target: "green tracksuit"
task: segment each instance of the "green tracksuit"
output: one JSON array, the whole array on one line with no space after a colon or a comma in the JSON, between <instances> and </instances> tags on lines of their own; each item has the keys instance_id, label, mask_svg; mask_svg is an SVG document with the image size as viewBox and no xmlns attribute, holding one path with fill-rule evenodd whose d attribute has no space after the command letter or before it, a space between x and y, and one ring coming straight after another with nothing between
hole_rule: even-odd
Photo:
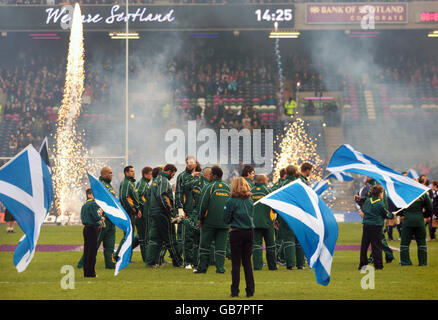
<instances>
[{"instance_id":1,"label":"green tracksuit","mask_svg":"<svg viewBox=\"0 0 438 320\"><path fill-rule=\"evenodd\" d=\"M255 184L254 183L251 179L247 178L244 178L248 183L250 186L250 188L253 188Z\"/></svg>"},{"instance_id":2,"label":"green tracksuit","mask_svg":"<svg viewBox=\"0 0 438 320\"><path fill-rule=\"evenodd\" d=\"M253 201L250 197L245 199L237 197L230 197L226 202L224 208L223 220L227 224L229 224L231 228L246 229L254 229L254 210Z\"/></svg>"},{"instance_id":3,"label":"green tracksuit","mask_svg":"<svg viewBox=\"0 0 438 320\"><path fill-rule=\"evenodd\" d=\"M404 217L402 223L402 227L400 249L400 265L412 265L409 253L409 248L413 234L414 236L417 243L417 253L420 266L427 266L427 260L426 232L424 218L430 217L432 212L432 203L428 193L426 192L408 207L400 212L399 215Z\"/></svg>"},{"instance_id":4,"label":"green tracksuit","mask_svg":"<svg viewBox=\"0 0 438 320\"><path fill-rule=\"evenodd\" d=\"M269 270L277 270L275 250L274 231L273 223L274 219L274 213L272 209L264 204L259 203L254 206L254 225L255 227L254 231L253 260L254 270L261 270L263 266L263 238L266 245L266 257ZM270 193L271 191L265 184L259 183L255 183L255 185L251 190L252 195L251 197L254 203Z\"/></svg>"},{"instance_id":5,"label":"green tracksuit","mask_svg":"<svg viewBox=\"0 0 438 320\"><path fill-rule=\"evenodd\" d=\"M175 194L175 207L177 210L182 208L188 218L193 214L193 207L194 207L192 191L193 183L195 179L192 175L192 170L191 172L187 167L184 172L180 173L177 178ZM184 258L184 264L189 265L194 264L193 255L193 229L189 227L184 223L178 225L177 235L177 239L178 247Z\"/></svg>"},{"instance_id":6,"label":"green tracksuit","mask_svg":"<svg viewBox=\"0 0 438 320\"><path fill-rule=\"evenodd\" d=\"M125 177L120 186L119 193L120 202L127 213L132 216L136 214L135 210L140 209L140 202L138 196L137 190L135 186L135 179L133 178Z\"/></svg>"},{"instance_id":7,"label":"green tracksuit","mask_svg":"<svg viewBox=\"0 0 438 320\"><path fill-rule=\"evenodd\" d=\"M279 236L282 245L280 249L284 250L284 255L286 263L286 268L294 268L295 266L300 269L304 268L304 252L296 237L294 233L281 216L277 214L277 219L279 222ZM283 184L278 186L280 188L284 186L297 179L297 177L287 176Z\"/></svg>"},{"instance_id":8,"label":"green tracksuit","mask_svg":"<svg viewBox=\"0 0 438 320\"><path fill-rule=\"evenodd\" d=\"M185 228L189 228L192 230L193 238L193 261L194 263L198 261L198 256L200 236L200 229L198 225L199 217L199 206L201 193L203 188L210 183L205 177L201 175L193 179L190 184L191 184L193 203L193 208L192 213L187 219L183 219L183 221ZM214 256L213 259L214 262Z\"/></svg>"},{"instance_id":9,"label":"green tracksuit","mask_svg":"<svg viewBox=\"0 0 438 320\"><path fill-rule=\"evenodd\" d=\"M369 262L367 256L368 247L371 243L373 263L376 269L383 269L382 254L382 240L383 234L381 231L384 225L385 219L391 219L394 217L392 213L388 211L382 199L373 197L368 197L363 206L364 217L363 220L363 231L361 244L359 269L368 264Z\"/></svg>"},{"instance_id":10,"label":"green tracksuit","mask_svg":"<svg viewBox=\"0 0 438 320\"><path fill-rule=\"evenodd\" d=\"M171 254L172 260L174 266L182 266L183 262L179 251L176 245L176 238L175 229L171 222L171 218L174 217L174 201L172 187L169 181L171 177L170 175L164 172L160 172L158 176L153 182L151 188L151 197L149 210L149 214L151 219L150 238L147 248L146 255L146 264L149 266L153 266L159 264L160 252L164 244Z\"/></svg>"},{"instance_id":11,"label":"green tracksuit","mask_svg":"<svg viewBox=\"0 0 438 320\"><path fill-rule=\"evenodd\" d=\"M104 212L103 215L105 218L105 225L100 231L97 243L98 249L103 242L103 252L105 264L105 269L114 269L115 267L114 251L115 245L115 240L116 230L115 226L105 214ZM111 180L106 179L102 177L99 177L99 181L109 190L114 197L116 197L115 191L111 185ZM84 257L83 255L78 263L78 268L83 268L83 263Z\"/></svg>"},{"instance_id":12,"label":"green tracksuit","mask_svg":"<svg viewBox=\"0 0 438 320\"><path fill-rule=\"evenodd\" d=\"M133 250L137 244L139 244L143 261L146 262L146 250L148 239L148 233L150 224L149 217L150 188L149 183L151 181L143 177L137 184L136 187L138 196L140 203L140 210L142 214L141 218L136 217L135 222L137 230L137 235L134 240Z\"/></svg>"},{"instance_id":13,"label":"green tracksuit","mask_svg":"<svg viewBox=\"0 0 438 320\"><path fill-rule=\"evenodd\" d=\"M390 262L394 260L394 255L392 250L389 246L386 239L383 230L383 226L382 229L382 249L385 255L385 258L386 262ZM366 199L370 197L371 187L375 185L378 185L378 182L375 180L373 180L368 183L369 185L368 197L362 197L359 203L360 207L364 203ZM385 210L389 210L387 195L385 190L384 189L383 203ZM372 258L370 258L370 263L372 260Z\"/></svg>"},{"instance_id":14,"label":"green tracksuit","mask_svg":"<svg viewBox=\"0 0 438 320\"><path fill-rule=\"evenodd\" d=\"M226 202L230 196L230 186L220 179L215 179L202 190L199 207L199 217L202 224L201 229L199 255L197 269L199 273L204 273L207 271L209 263L210 245L212 241L215 241L215 257L216 273L224 273L225 269L224 265L225 261L225 252L227 237L229 226L223 221L224 207Z\"/></svg>"},{"instance_id":15,"label":"green tracksuit","mask_svg":"<svg viewBox=\"0 0 438 320\"><path fill-rule=\"evenodd\" d=\"M122 206L125 210L131 219L132 233L134 236L135 227L136 211L134 210L140 211L140 203L135 185L135 178L130 178L125 176L125 177L120 186L119 191L119 196L120 202ZM118 254L124 242L125 232L124 236L121 241L115 254L116 258L118 258ZM133 235L133 246L134 244L134 237ZM137 242L138 245L138 239Z\"/></svg>"},{"instance_id":16,"label":"green tracksuit","mask_svg":"<svg viewBox=\"0 0 438 320\"><path fill-rule=\"evenodd\" d=\"M81 209L81 220L83 225L100 226L102 226L104 222L102 221L102 217L100 214L102 210L100 208L97 204L94 199L87 199Z\"/></svg>"},{"instance_id":17,"label":"green tracksuit","mask_svg":"<svg viewBox=\"0 0 438 320\"><path fill-rule=\"evenodd\" d=\"M303 175L301 173L299 177L302 182L308 186L310 186L310 181L309 183L308 179Z\"/></svg>"}]
</instances>

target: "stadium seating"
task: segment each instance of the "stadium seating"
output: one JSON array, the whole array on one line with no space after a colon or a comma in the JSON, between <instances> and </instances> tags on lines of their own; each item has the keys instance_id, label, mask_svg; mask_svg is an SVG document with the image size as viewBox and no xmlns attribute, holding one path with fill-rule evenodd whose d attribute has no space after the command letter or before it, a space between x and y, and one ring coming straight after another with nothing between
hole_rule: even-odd
<instances>
[{"instance_id":1,"label":"stadium seating","mask_svg":"<svg viewBox=\"0 0 438 320\"><path fill-rule=\"evenodd\" d=\"M11 134L16 134L18 130L18 125L17 121L13 120L6 120L4 121L0 121L0 137L2 137L2 139L0 139L0 157L10 157L15 156L15 151L10 150L9 147L9 138Z\"/></svg>"}]
</instances>

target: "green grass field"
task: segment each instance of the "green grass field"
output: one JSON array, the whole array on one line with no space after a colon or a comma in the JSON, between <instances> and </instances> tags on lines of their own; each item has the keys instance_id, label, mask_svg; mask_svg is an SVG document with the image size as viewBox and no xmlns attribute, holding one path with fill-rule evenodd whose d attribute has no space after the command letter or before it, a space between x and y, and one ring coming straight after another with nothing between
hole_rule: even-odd
<instances>
[{"instance_id":1,"label":"green grass field","mask_svg":"<svg viewBox=\"0 0 438 320\"><path fill-rule=\"evenodd\" d=\"M227 273L216 275L214 267L210 267L207 274L193 274L191 270L175 268L169 263L158 269L147 269L142 262L140 252L134 252L132 264L115 277L113 270L105 270L102 251L98 253L96 268L97 279L84 279L82 270L75 268L82 252L36 252L34 257L27 270L22 273L17 272L12 262L13 252L0 252L0 300L42 299L46 300L83 299L93 299L202 300L221 300L230 299L231 271L230 260L226 261ZM283 266L279 266L279 270L273 271L264 270L255 272L256 293L252 299L261 300L318 300L345 299L351 300L374 299L406 300L404 299L433 300L438 299L438 240L428 242L428 267L418 267L416 242L411 243L411 256L414 266L404 267L399 266L399 252L394 252L396 260L389 264L385 264L384 270L375 272L375 288L366 290L361 288L361 279L366 275L357 270L359 259L359 251L335 251L331 275L331 282L327 287L316 284L314 273L310 269L289 271ZM38 244L82 244L82 226L55 226L43 225ZM361 237L361 224L355 223L339 224L339 238L337 244L359 245ZM63 265L72 265L75 271L75 289L61 289L61 279L66 275L60 272ZM4 225L0 226L0 244L17 244L22 235L20 228L16 225L14 234L7 234ZM240 291L244 293L245 285L242 271ZM399 248L399 241L388 242L391 247ZM122 235L119 229L116 242L120 240ZM398 237L398 232L394 229L394 235ZM241 300L248 299L243 294Z\"/></svg>"}]
</instances>

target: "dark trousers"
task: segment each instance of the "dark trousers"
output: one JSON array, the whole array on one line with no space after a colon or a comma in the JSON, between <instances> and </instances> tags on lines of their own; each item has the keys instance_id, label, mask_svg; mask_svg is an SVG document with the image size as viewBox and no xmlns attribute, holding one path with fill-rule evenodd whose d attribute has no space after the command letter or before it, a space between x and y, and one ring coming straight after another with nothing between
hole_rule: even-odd
<instances>
[{"instance_id":1,"label":"dark trousers","mask_svg":"<svg viewBox=\"0 0 438 320\"><path fill-rule=\"evenodd\" d=\"M393 235L393 229L396 228L399 234L399 237L401 237L401 224L397 224L399 225L392 226L388 226L386 227L386 231L388 234L388 240L392 241L394 240Z\"/></svg>"},{"instance_id":2,"label":"dark trousers","mask_svg":"<svg viewBox=\"0 0 438 320\"><path fill-rule=\"evenodd\" d=\"M428 225L429 229L430 239L432 239L430 240L435 239L436 229L437 229L436 227L432 227L432 218Z\"/></svg>"},{"instance_id":3,"label":"dark trousers","mask_svg":"<svg viewBox=\"0 0 438 320\"><path fill-rule=\"evenodd\" d=\"M421 266L427 266L427 256L426 233L426 229L424 225L414 227L403 225L402 229L402 233L400 245L400 265L412 265L412 262L410 258L409 247L414 235L417 243L417 252L419 264Z\"/></svg>"},{"instance_id":4,"label":"dark trousers","mask_svg":"<svg viewBox=\"0 0 438 320\"><path fill-rule=\"evenodd\" d=\"M382 241L382 226L376 226L363 224L363 230L362 239L360 253L360 263L359 268L360 268L368 264L367 252L370 244L371 244L372 256L375 269L383 269L382 246L383 248Z\"/></svg>"},{"instance_id":5,"label":"dark trousers","mask_svg":"<svg viewBox=\"0 0 438 320\"><path fill-rule=\"evenodd\" d=\"M151 217L151 227L149 237L149 243L147 244L146 255L146 265L151 266L159 264L160 258L160 253L164 245L169 251L172 257L172 261L174 266L179 266L183 264L182 258L180 253L176 245L176 237L175 228L173 224L172 225L169 218L164 212L163 214L157 213Z\"/></svg>"},{"instance_id":6,"label":"dark trousers","mask_svg":"<svg viewBox=\"0 0 438 320\"><path fill-rule=\"evenodd\" d=\"M95 270L96 258L98 249L97 244L99 229L97 226L85 226L83 230L84 244L84 267L83 265L84 273L84 277L96 277Z\"/></svg>"},{"instance_id":7,"label":"dark trousers","mask_svg":"<svg viewBox=\"0 0 438 320\"><path fill-rule=\"evenodd\" d=\"M98 233L99 234L97 242L98 250L102 242L103 244L103 252L105 263L105 269L114 269L115 267L114 252L116 231L115 226L109 219L105 221L106 226L100 229ZM84 254L78 263L77 268L83 268L84 260Z\"/></svg>"},{"instance_id":8,"label":"dark trousers","mask_svg":"<svg viewBox=\"0 0 438 320\"><path fill-rule=\"evenodd\" d=\"M393 237L393 232L394 226L387 226L386 229L386 231L388 235L388 240L392 241L394 240Z\"/></svg>"},{"instance_id":9,"label":"dark trousers","mask_svg":"<svg viewBox=\"0 0 438 320\"><path fill-rule=\"evenodd\" d=\"M253 272L251 259L253 243L254 234L253 233L253 229L236 229L230 232L231 262L232 260L232 276L231 295L238 295L239 291L240 277L240 265L242 264L244 271L246 283L246 291L247 295L253 295L255 290Z\"/></svg>"}]
</instances>

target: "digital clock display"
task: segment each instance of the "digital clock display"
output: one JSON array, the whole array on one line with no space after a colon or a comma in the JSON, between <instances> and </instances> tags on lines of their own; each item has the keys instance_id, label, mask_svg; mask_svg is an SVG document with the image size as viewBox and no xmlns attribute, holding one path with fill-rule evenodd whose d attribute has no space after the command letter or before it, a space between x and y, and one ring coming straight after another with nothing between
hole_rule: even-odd
<instances>
[{"instance_id":1,"label":"digital clock display","mask_svg":"<svg viewBox=\"0 0 438 320\"><path fill-rule=\"evenodd\" d=\"M266 9L265 10L259 9L255 10L255 14L257 19L257 21L270 21L275 22L292 21L293 18L292 9L288 8L289 9L278 9L274 10Z\"/></svg>"},{"instance_id":2,"label":"digital clock display","mask_svg":"<svg viewBox=\"0 0 438 320\"><path fill-rule=\"evenodd\" d=\"M195 31L200 30L204 32L208 30L216 31L255 30L270 30L276 22L284 27L286 23L288 28L292 28L294 23L294 4L237 4L232 6L214 5L198 5L194 6L178 5L173 6L165 5L155 5L151 6L147 4L130 5L128 15L124 5L82 5L82 19L84 31L108 31L113 32L126 30L126 22L129 22L129 28L136 31L175 30ZM6 31L10 30L31 32L40 31L62 31L66 22L71 20L70 13L67 6L59 5L47 6L35 5L0 5L0 31Z\"/></svg>"}]
</instances>

